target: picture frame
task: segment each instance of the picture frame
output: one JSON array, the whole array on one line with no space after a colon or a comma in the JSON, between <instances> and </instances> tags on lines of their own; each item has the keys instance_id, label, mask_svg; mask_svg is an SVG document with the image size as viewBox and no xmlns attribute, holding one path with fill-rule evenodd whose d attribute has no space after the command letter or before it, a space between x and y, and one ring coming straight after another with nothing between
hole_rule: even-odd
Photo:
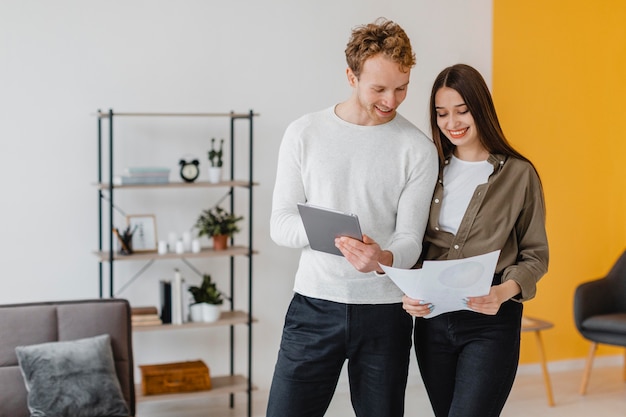
<instances>
[{"instance_id":1,"label":"picture frame","mask_svg":"<svg viewBox=\"0 0 626 417\"><path fill-rule=\"evenodd\" d=\"M156 216L152 214L144 214L140 215L126 215L127 225L132 232L133 230L132 241L132 248L133 252L143 252L156 251L157 249Z\"/></svg>"}]
</instances>

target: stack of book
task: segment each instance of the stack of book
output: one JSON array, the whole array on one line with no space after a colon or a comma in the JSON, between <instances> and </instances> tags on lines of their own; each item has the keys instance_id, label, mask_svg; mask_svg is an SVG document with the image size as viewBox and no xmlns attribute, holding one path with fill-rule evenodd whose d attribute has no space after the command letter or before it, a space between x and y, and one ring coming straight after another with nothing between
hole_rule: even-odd
<instances>
[{"instance_id":1,"label":"stack of book","mask_svg":"<svg viewBox=\"0 0 626 417\"><path fill-rule=\"evenodd\" d=\"M142 326L161 325L162 321L158 313L157 307L149 306L144 307L133 307L131 310L131 320L132 326Z\"/></svg>"},{"instance_id":2,"label":"stack of book","mask_svg":"<svg viewBox=\"0 0 626 417\"><path fill-rule=\"evenodd\" d=\"M115 176L113 180L114 185L124 185L147 184L164 184L169 183L169 177L170 169L165 167L130 167L125 169L124 174L120 176Z\"/></svg>"}]
</instances>

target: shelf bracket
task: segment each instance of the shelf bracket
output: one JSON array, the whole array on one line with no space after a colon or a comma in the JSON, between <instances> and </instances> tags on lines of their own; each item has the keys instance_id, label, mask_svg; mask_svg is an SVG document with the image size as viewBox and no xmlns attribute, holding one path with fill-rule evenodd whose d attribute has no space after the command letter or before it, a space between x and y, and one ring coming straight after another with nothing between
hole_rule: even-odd
<instances>
[{"instance_id":1,"label":"shelf bracket","mask_svg":"<svg viewBox=\"0 0 626 417\"><path fill-rule=\"evenodd\" d=\"M192 264L185 258L181 258L182 262L186 264L189 268L199 276L202 277L203 275L204 274L200 271Z\"/></svg>"},{"instance_id":2,"label":"shelf bracket","mask_svg":"<svg viewBox=\"0 0 626 417\"><path fill-rule=\"evenodd\" d=\"M152 260L150 260L136 273L115 293L116 298L118 296L128 287L152 265L155 261L153 258Z\"/></svg>"}]
</instances>

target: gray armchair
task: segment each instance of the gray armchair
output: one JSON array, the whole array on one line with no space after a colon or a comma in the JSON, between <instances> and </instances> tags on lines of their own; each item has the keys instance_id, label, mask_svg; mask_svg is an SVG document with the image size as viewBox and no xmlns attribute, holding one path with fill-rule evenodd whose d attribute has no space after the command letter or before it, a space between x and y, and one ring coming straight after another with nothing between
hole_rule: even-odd
<instances>
[{"instance_id":1,"label":"gray armchair","mask_svg":"<svg viewBox=\"0 0 626 417\"><path fill-rule=\"evenodd\" d=\"M581 335L592 342L586 364L579 393L583 396L586 392L595 353L599 344L605 344L626 347L626 250L605 277L580 284L575 291L574 300L574 318L576 326ZM624 359L624 378L626 381L626 353Z\"/></svg>"}]
</instances>

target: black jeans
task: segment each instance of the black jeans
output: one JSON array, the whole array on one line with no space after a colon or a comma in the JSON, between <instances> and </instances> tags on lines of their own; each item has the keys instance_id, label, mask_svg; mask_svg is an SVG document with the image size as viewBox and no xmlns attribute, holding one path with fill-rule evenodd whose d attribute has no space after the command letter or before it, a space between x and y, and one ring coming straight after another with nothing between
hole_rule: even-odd
<instances>
[{"instance_id":1,"label":"black jeans","mask_svg":"<svg viewBox=\"0 0 626 417\"><path fill-rule=\"evenodd\" d=\"M419 367L432 407L437 417L494 417L499 416L511 390L517 370L519 358L521 320L523 307L521 303L509 301L502 304L497 315L491 316L465 310L443 314L430 319L416 318L414 334L416 353Z\"/></svg>"},{"instance_id":2,"label":"black jeans","mask_svg":"<svg viewBox=\"0 0 626 417\"><path fill-rule=\"evenodd\" d=\"M287 312L281 343L268 401L267 417L318 417L324 415L332 398L344 363L347 358L352 405L357 417L401 417L404 413L404 402L411 343L412 319L402 308L402 304L363 305L345 304L310 298L295 294Z\"/></svg>"}]
</instances>

